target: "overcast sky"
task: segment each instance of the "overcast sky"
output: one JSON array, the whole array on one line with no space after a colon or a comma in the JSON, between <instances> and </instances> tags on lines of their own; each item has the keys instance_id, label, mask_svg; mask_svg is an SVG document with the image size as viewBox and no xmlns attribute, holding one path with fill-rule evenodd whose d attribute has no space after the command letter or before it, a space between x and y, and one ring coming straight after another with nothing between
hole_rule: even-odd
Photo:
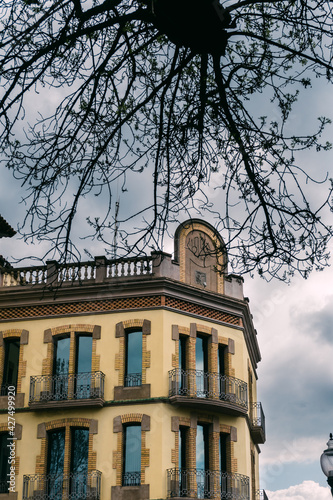
<instances>
[{"instance_id":1,"label":"overcast sky","mask_svg":"<svg viewBox=\"0 0 333 500\"><path fill-rule=\"evenodd\" d=\"M262 356L258 371L259 399L262 403L266 418L266 444L261 446L261 488L265 489L270 500L328 500L332 497L319 464L319 458L333 429L333 336L332 332L333 318L333 269L329 268L320 273L314 273L305 281L298 277L294 277L290 285L274 281L268 283L258 277L245 279L245 295L249 297ZM314 89L296 108L292 118L295 127L310 121L311 117L326 114L333 116L333 91L323 82ZM19 204L21 194L18 183L1 167L0 197L1 201L0 212L13 227L22 222L25 207ZM12 239L1 239L0 253L9 258L14 257L18 258L33 255L43 255L47 249L45 245L26 246L17 236ZM326 172L333 177L333 152L318 155L305 153L302 157L305 167L317 172L324 177ZM100 255L100 247L94 242L88 245L91 255ZM123 207L135 200L129 192L124 194ZM327 133L327 138L333 142L332 126ZM213 184L210 191L210 199L214 198L215 193Z\"/></svg>"}]
</instances>

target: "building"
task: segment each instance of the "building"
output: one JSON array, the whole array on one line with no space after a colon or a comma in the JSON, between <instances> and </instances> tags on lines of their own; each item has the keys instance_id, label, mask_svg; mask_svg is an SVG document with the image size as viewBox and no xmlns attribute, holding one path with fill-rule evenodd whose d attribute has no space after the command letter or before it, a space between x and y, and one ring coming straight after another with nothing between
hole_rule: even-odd
<instances>
[{"instance_id":1,"label":"building","mask_svg":"<svg viewBox=\"0 0 333 500\"><path fill-rule=\"evenodd\" d=\"M261 405L257 400L257 364L261 359L248 302L243 296L242 278L227 273L227 259L221 236L207 223L191 219L176 230L174 261L169 254L154 251L150 257L109 260L99 256L92 262L61 266L50 260L46 266L4 269L0 276L0 377L1 499L45 500L86 499L102 500L173 499L177 498L254 500L267 497L259 488L258 456L265 439L265 422ZM6 477L10 478L10 494Z\"/></svg>"},{"instance_id":2,"label":"building","mask_svg":"<svg viewBox=\"0 0 333 500\"><path fill-rule=\"evenodd\" d=\"M0 238L5 237L11 237L15 235L16 233L16 232L7 222L0 214Z\"/></svg>"}]
</instances>

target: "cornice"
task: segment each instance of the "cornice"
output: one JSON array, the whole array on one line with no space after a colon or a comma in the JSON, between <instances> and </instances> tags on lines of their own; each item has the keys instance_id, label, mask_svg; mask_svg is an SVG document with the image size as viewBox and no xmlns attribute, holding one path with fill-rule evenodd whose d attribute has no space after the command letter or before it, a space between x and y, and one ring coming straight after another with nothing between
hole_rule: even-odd
<instances>
[{"instance_id":1,"label":"cornice","mask_svg":"<svg viewBox=\"0 0 333 500\"><path fill-rule=\"evenodd\" d=\"M48 288L44 285L0 287L0 318L2 310L13 310L24 307L55 306L66 304L104 301L161 296L197 305L199 311L205 308L238 317L240 321L238 328L242 329L254 371L261 357L252 318L247 300L243 300L194 287L179 281L164 277L142 276L107 280L100 283L92 282L84 282L72 284L65 283L57 289ZM211 315L208 320L215 321ZM166 304L161 303L158 307L162 307ZM202 318L208 319L203 313ZM200 316L200 312L193 315ZM167 309L173 309L172 305ZM88 310L81 313L88 313Z\"/></svg>"}]
</instances>

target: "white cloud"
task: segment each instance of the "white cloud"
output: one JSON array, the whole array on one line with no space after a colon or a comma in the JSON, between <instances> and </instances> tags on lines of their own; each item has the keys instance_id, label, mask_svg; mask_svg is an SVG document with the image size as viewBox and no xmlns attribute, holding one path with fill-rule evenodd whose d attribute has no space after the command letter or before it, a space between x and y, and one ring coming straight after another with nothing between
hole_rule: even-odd
<instances>
[{"instance_id":1,"label":"white cloud","mask_svg":"<svg viewBox=\"0 0 333 500\"><path fill-rule=\"evenodd\" d=\"M273 492L269 491L265 491L269 499L270 500L331 500L332 497L330 491L329 487L322 487L317 483L313 481L304 481L302 484L291 486L287 489L285 489Z\"/></svg>"},{"instance_id":2,"label":"white cloud","mask_svg":"<svg viewBox=\"0 0 333 500\"><path fill-rule=\"evenodd\" d=\"M318 462L321 454L326 447L323 439L309 436L295 439L291 441L283 440L272 440L271 446L264 450L260 461L261 465L265 466L278 463L282 464L289 463L307 463Z\"/></svg>"}]
</instances>

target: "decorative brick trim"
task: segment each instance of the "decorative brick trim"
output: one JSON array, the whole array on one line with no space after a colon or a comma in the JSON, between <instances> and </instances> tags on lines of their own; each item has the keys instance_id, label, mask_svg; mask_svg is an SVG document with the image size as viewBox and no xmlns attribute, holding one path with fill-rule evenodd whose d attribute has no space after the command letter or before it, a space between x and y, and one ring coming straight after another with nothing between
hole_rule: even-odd
<instances>
[{"instance_id":1,"label":"decorative brick trim","mask_svg":"<svg viewBox=\"0 0 333 500\"><path fill-rule=\"evenodd\" d=\"M241 326L240 317L212 308L211 308L172 297L166 296L165 304L166 306L174 309L179 310L200 316L206 317L210 319L232 324L236 326Z\"/></svg>"},{"instance_id":2,"label":"decorative brick trim","mask_svg":"<svg viewBox=\"0 0 333 500\"><path fill-rule=\"evenodd\" d=\"M235 459L234 446L234 442L232 441L229 442L231 443L227 443L227 465L230 470L231 473L237 473L238 471L238 462L236 458ZM230 453L228 449L228 448L230 448Z\"/></svg>"},{"instance_id":3,"label":"decorative brick trim","mask_svg":"<svg viewBox=\"0 0 333 500\"><path fill-rule=\"evenodd\" d=\"M174 465L175 468L178 468L179 464L179 424L177 430L174 430L172 429L175 434L175 448L171 449L171 461Z\"/></svg>"},{"instance_id":4,"label":"decorative brick trim","mask_svg":"<svg viewBox=\"0 0 333 500\"><path fill-rule=\"evenodd\" d=\"M179 425L182 426L186 427L186 426L190 427L191 423L191 418L189 417L179 417Z\"/></svg>"},{"instance_id":5,"label":"decorative brick trim","mask_svg":"<svg viewBox=\"0 0 333 500\"><path fill-rule=\"evenodd\" d=\"M185 326L178 326L178 330L180 335L188 335L189 337L190 333L190 328Z\"/></svg>"},{"instance_id":6,"label":"decorative brick trim","mask_svg":"<svg viewBox=\"0 0 333 500\"><path fill-rule=\"evenodd\" d=\"M146 446L146 432L150 430L150 416L145 414L135 413L128 413L130 414L119 415L113 419L113 432L117 434L117 449L113 451L113 468L116 469L116 487L122 487L122 478L123 456L123 431L124 425L132 423L141 423L141 485L145 485L145 470L150 464L150 450Z\"/></svg>"},{"instance_id":7,"label":"decorative brick trim","mask_svg":"<svg viewBox=\"0 0 333 500\"><path fill-rule=\"evenodd\" d=\"M197 333L202 333L208 335L212 335L214 329L205 325L197 324L196 325L196 329Z\"/></svg>"},{"instance_id":8,"label":"decorative brick trim","mask_svg":"<svg viewBox=\"0 0 333 500\"><path fill-rule=\"evenodd\" d=\"M24 329L10 329L0 332L0 387L3 380L4 365L5 359L5 344L4 339L15 338L20 339L18 374L16 391L16 395L21 394L22 378L26 376L26 369L27 363L24 359L24 346L28 344L29 338L29 332ZM7 407L7 396L0 396L0 407Z\"/></svg>"},{"instance_id":9,"label":"decorative brick trim","mask_svg":"<svg viewBox=\"0 0 333 500\"><path fill-rule=\"evenodd\" d=\"M41 423L37 427L37 438L41 440L41 453L36 458L36 464L35 473L43 475L46 474L47 460L47 432L51 430L60 429L65 428L64 474L68 474L70 470L70 449L71 427L81 427L89 429L88 458L88 471L96 469L97 456L97 452L93 450L93 436L98 433L98 423L96 419L83 418L64 418Z\"/></svg>"},{"instance_id":10,"label":"decorative brick trim","mask_svg":"<svg viewBox=\"0 0 333 500\"><path fill-rule=\"evenodd\" d=\"M161 305L161 296L142 297L117 299L112 299L88 301L84 301L43 305L27 306L2 308L0 312L0 320L27 318L33 318L49 316L57 316L75 314L88 313L107 312L121 310L157 307Z\"/></svg>"},{"instance_id":11,"label":"decorative brick trim","mask_svg":"<svg viewBox=\"0 0 333 500\"><path fill-rule=\"evenodd\" d=\"M139 319L129 319L131 320L126 320L122 322L124 330L134 328L143 328L143 325L145 320ZM150 321L149 322L150 324Z\"/></svg>"},{"instance_id":12,"label":"decorative brick trim","mask_svg":"<svg viewBox=\"0 0 333 500\"><path fill-rule=\"evenodd\" d=\"M124 299L115 299L77 302L57 304L29 306L2 308L0 312L0 320L20 319L29 318L38 318L48 316L63 316L73 314L77 314L107 312L122 310L145 309L149 308L166 307L230 324L242 327L242 319L238 316L187 301L167 296L149 296Z\"/></svg>"}]
</instances>

